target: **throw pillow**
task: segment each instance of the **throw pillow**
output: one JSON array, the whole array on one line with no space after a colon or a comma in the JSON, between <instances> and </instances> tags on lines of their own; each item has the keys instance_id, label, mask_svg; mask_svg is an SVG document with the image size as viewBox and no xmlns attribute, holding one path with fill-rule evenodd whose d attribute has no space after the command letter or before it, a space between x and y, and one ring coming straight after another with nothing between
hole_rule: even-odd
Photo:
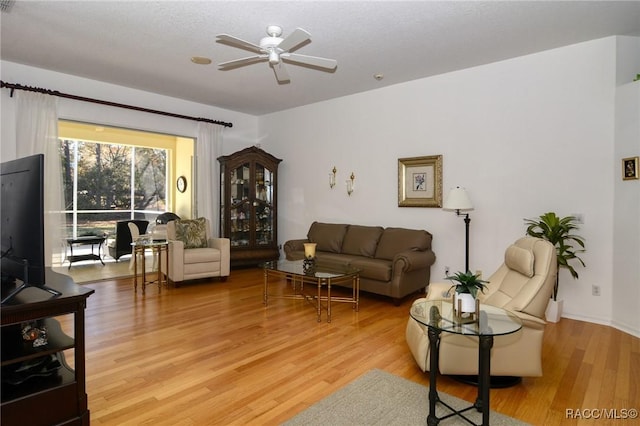
<instances>
[{"instance_id":1,"label":"throw pillow","mask_svg":"<svg viewBox=\"0 0 640 426\"><path fill-rule=\"evenodd\" d=\"M534 257L531 251L514 245L510 245L505 252L505 263L507 267L518 272L523 275L530 278L534 276Z\"/></svg>"},{"instance_id":2,"label":"throw pillow","mask_svg":"<svg viewBox=\"0 0 640 426\"><path fill-rule=\"evenodd\" d=\"M176 239L182 241L185 249L200 248L205 248L209 245L207 244L206 225L206 218L198 218L191 220L184 220L180 219L175 221Z\"/></svg>"}]
</instances>

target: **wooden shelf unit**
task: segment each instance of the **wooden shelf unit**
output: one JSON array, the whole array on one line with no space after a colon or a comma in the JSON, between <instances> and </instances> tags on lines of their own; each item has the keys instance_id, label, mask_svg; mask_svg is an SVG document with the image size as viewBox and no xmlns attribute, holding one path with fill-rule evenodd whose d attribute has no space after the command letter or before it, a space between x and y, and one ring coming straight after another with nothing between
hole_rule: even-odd
<instances>
[{"instance_id":1,"label":"wooden shelf unit","mask_svg":"<svg viewBox=\"0 0 640 426\"><path fill-rule=\"evenodd\" d=\"M55 373L44 377L33 377L19 384L10 384L3 380L0 409L0 420L4 426L18 425L43 426L55 424L76 425L89 425L90 421L85 382L85 332L84 313L87 298L94 293L93 289L76 285L70 277L47 270L47 286L61 292L61 296L54 296L38 288L28 287L2 306L1 313L2 340L1 365L4 370L15 364L27 362L49 355L56 355L61 366ZM22 340L21 330L22 324L31 322L40 320L47 330L47 344L35 349ZM56 317L66 316L73 315L73 337L66 335ZM64 353L65 349L73 351L74 368L68 366Z\"/></svg>"}]
</instances>

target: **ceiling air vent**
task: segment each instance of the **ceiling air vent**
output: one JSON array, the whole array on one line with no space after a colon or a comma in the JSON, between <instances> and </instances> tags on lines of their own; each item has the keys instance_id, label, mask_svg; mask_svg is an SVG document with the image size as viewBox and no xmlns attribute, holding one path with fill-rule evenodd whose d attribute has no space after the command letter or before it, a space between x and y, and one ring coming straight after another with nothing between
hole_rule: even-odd
<instances>
[{"instance_id":1,"label":"ceiling air vent","mask_svg":"<svg viewBox=\"0 0 640 426\"><path fill-rule=\"evenodd\" d=\"M0 0L0 11L3 12L9 12L15 2L15 0Z\"/></svg>"}]
</instances>

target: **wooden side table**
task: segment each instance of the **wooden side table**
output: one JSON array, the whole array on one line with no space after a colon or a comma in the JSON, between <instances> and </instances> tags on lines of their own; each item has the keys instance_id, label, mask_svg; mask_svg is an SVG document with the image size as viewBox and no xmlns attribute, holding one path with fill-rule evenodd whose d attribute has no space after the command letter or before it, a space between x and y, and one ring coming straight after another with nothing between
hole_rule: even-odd
<instances>
[{"instance_id":1,"label":"wooden side table","mask_svg":"<svg viewBox=\"0 0 640 426\"><path fill-rule=\"evenodd\" d=\"M134 260L134 292L137 292L138 280L138 258L141 257L141 282L142 292L144 296L146 286L152 284L157 284L160 293L163 284L168 285L169 266L168 251L168 242L164 241L148 241L140 240L132 243ZM154 279L147 279L145 252L149 249L155 257L156 255L158 260L157 267L157 277ZM166 264L166 274L162 274L163 253Z\"/></svg>"},{"instance_id":2,"label":"wooden side table","mask_svg":"<svg viewBox=\"0 0 640 426\"><path fill-rule=\"evenodd\" d=\"M69 262L69 270L73 262L89 260L99 260L104 265L101 254L101 248L107 238L104 236L83 236L85 237L67 238L67 243L70 249L70 255L66 257ZM91 253L89 254L74 255L73 250L74 245L91 245ZM93 249L97 244L97 254L93 253Z\"/></svg>"}]
</instances>

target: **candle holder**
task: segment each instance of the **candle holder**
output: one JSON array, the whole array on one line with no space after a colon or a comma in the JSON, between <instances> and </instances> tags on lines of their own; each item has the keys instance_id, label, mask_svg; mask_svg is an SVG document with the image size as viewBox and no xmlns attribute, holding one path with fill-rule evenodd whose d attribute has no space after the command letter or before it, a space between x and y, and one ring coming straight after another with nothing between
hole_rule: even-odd
<instances>
[{"instance_id":1,"label":"candle holder","mask_svg":"<svg viewBox=\"0 0 640 426\"><path fill-rule=\"evenodd\" d=\"M304 243L304 255L305 259L315 259L316 249L317 243Z\"/></svg>"},{"instance_id":2,"label":"candle holder","mask_svg":"<svg viewBox=\"0 0 640 426\"><path fill-rule=\"evenodd\" d=\"M329 182L330 188L333 188L335 186L336 182L336 176L337 170L335 166L334 166L331 172L330 174L329 172Z\"/></svg>"},{"instance_id":3,"label":"candle holder","mask_svg":"<svg viewBox=\"0 0 640 426\"><path fill-rule=\"evenodd\" d=\"M313 275L315 272L315 259L316 249L317 243L304 243L304 253L305 257L303 261L303 271L305 275Z\"/></svg>"},{"instance_id":4,"label":"candle holder","mask_svg":"<svg viewBox=\"0 0 640 426\"><path fill-rule=\"evenodd\" d=\"M316 265L315 258L309 259L305 258L303 261L303 273L306 275L314 275L316 271Z\"/></svg>"},{"instance_id":5,"label":"candle holder","mask_svg":"<svg viewBox=\"0 0 640 426\"><path fill-rule=\"evenodd\" d=\"M350 196L354 190L354 184L355 176L353 172L352 172L349 179L344 182L346 182L347 190L348 195Z\"/></svg>"}]
</instances>

